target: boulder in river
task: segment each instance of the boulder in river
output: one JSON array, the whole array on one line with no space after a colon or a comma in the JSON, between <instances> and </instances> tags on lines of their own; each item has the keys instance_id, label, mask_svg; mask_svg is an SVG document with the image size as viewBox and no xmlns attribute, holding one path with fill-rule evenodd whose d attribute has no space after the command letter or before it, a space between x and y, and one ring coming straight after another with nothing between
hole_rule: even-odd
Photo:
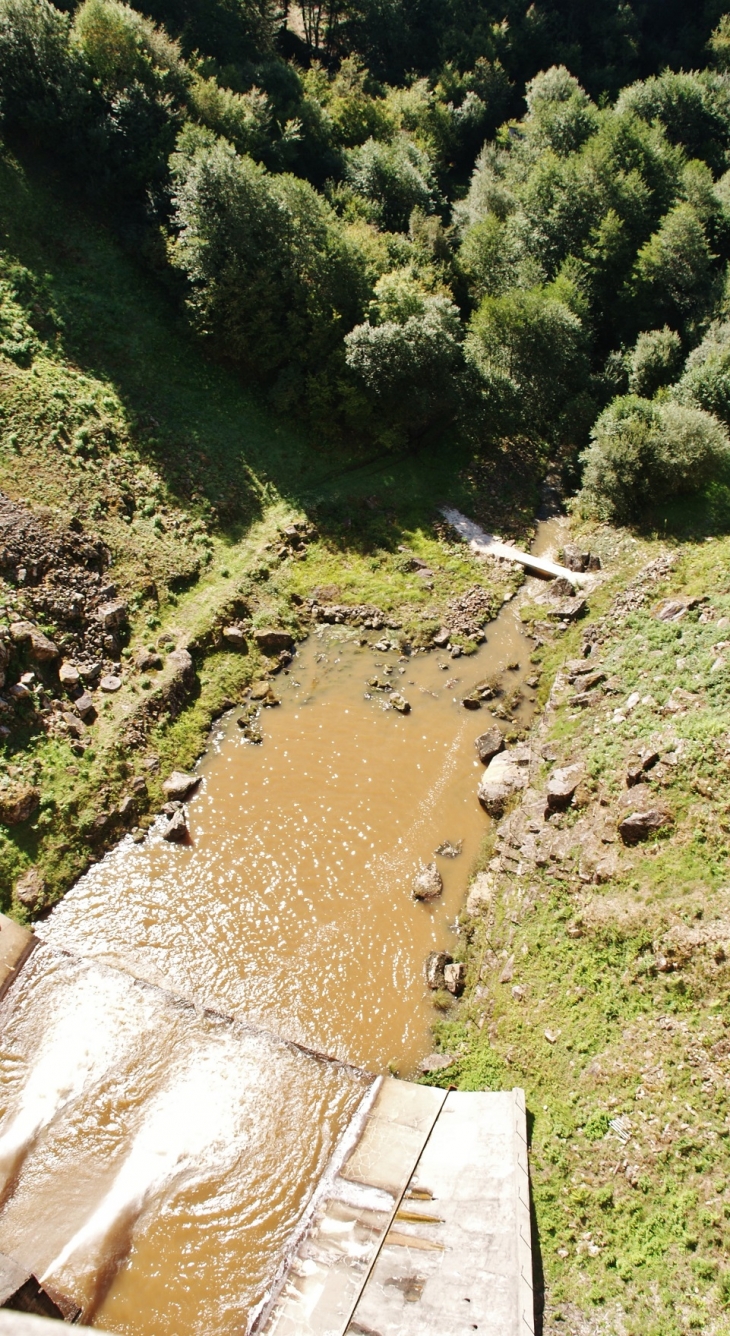
<instances>
[{"instance_id":1,"label":"boulder in river","mask_svg":"<svg viewBox=\"0 0 730 1336\"><path fill-rule=\"evenodd\" d=\"M173 771L169 778L163 782L162 789L169 801L182 801L190 795L199 784L201 777L178 771Z\"/></svg>"},{"instance_id":2,"label":"boulder in river","mask_svg":"<svg viewBox=\"0 0 730 1336\"><path fill-rule=\"evenodd\" d=\"M439 896L443 891L443 881L434 862L421 867L413 880L412 887L413 898L420 901L429 901Z\"/></svg>"},{"instance_id":3,"label":"boulder in river","mask_svg":"<svg viewBox=\"0 0 730 1336\"><path fill-rule=\"evenodd\" d=\"M408 714L411 708L409 702L399 693L395 692L390 695L389 700L392 707L398 712L402 714Z\"/></svg>"},{"instance_id":4,"label":"boulder in river","mask_svg":"<svg viewBox=\"0 0 730 1336\"><path fill-rule=\"evenodd\" d=\"M500 729L494 726L476 738L475 745L480 759L484 764L488 764L492 758L504 750L504 737Z\"/></svg>"},{"instance_id":5,"label":"boulder in river","mask_svg":"<svg viewBox=\"0 0 730 1336\"><path fill-rule=\"evenodd\" d=\"M495 819L499 819L504 813L507 802L515 794L526 787L529 779L530 747L524 743L496 755L492 758L478 787L478 798L485 810Z\"/></svg>"},{"instance_id":6,"label":"boulder in river","mask_svg":"<svg viewBox=\"0 0 730 1336\"><path fill-rule=\"evenodd\" d=\"M425 978L428 988L435 991L445 987L444 969L453 962L451 955L444 951L433 951L427 956L424 967Z\"/></svg>"},{"instance_id":7,"label":"boulder in river","mask_svg":"<svg viewBox=\"0 0 730 1336\"><path fill-rule=\"evenodd\" d=\"M189 838L189 834L184 810L181 808L174 813L162 833L162 838L168 842L183 843L187 842Z\"/></svg>"}]
</instances>

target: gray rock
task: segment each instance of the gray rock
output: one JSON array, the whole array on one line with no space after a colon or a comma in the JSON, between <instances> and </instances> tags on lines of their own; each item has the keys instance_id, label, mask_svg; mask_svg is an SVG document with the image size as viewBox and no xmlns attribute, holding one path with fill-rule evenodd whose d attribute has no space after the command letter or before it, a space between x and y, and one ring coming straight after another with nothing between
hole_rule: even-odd
<instances>
[{"instance_id":1,"label":"gray rock","mask_svg":"<svg viewBox=\"0 0 730 1336\"><path fill-rule=\"evenodd\" d=\"M553 580L549 587L549 592L552 596L562 598L575 596L575 587L566 577L560 576Z\"/></svg>"},{"instance_id":2,"label":"gray rock","mask_svg":"<svg viewBox=\"0 0 730 1336\"><path fill-rule=\"evenodd\" d=\"M31 865L21 876L15 886L15 895L20 904L30 911L36 910L44 901L46 892L46 884L39 868Z\"/></svg>"},{"instance_id":3,"label":"gray rock","mask_svg":"<svg viewBox=\"0 0 730 1336\"><path fill-rule=\"evenodd\" d=\"M77 714L87 723L93 720L96 716L96 712L94 702L89 692L85 692L73 702L73 706Z\"/></svg>"},{"instance_id":4,"label":"gray rock","mask_svg":"<svg viewBox=\"0 0 730 1336\"><path fill-rule=\"evenodd\" d=\"M504 738L500 729L495 726L489 729L478 737L475 742L479 758L484 764L488 764L492 758L504 750Z\"/></svg>"},{"instance_id":5,"label":"gray rock","mask_svg":"<svg viewBox=\"0 0 730 1336\"><path fill-rule=\"evenodd\" d=\"M97 610L97 617L105 630L114 630L127 622L127 605L124 600L114 599L100 606Z\"/></svg>"},{"instance_id":6,"label":"gray rock","mask_svg":"<svg viewBox=\"0 0 730 1336\"><path fill-rule=\"evenodd\" d=\"M171 818L162 833L162 838L168 842L181 843L187 842L189 835L184 811L180 808Z\"/></svg>"},{"instance_id":7,"label":"gray rock","mask_svg":"<svg viewBox=\"0 0 730 1336\"><path fill-rule=\"evenodd\" d=\"M58 672L59 681L61 685L67 688L71 688L77 686L80 681L80 674L77 668L73 665L67 662L63 662L59 667Z\"/></svg>"},{"instance_id":8,"label":"gray rock","mask_svg":"<svg viewBox=\"0 0 730 1336\"><path fill-rule=\"evenodd\" d=\"M670 814L666 809L655 807L631 813L620 822L618 828L619 834L625 845L634 845L645 840L663 828L671 824L672 818Z\"/></svg>"},{"instance_id":9,"label":"gray rock","mask_svg":"<svg viewBox=\"0 0 730 1336\"><path fill-rule=\"evenodd\" d=\"M122 686L122 679L114 674L105 674L100 680L99 686L101 691L107 694L113 694L120 690Z\"/></svg>"},{"instance_id":10,"label":"gray rock","mask_svg":"<svg viewBox=\"0 0 730 1336\"><path fill-rule=\"evenodd\" d=\"M463 962L446 964L444 970L444 980L446 989L455 996L459 996L463 992L466 981L466 966Z\"/></svg>"},{"instance_id":11,"label":"gray rock","mask_svg":"<svg viewBox=\"0 0 730 1336\"><path fill-rule=\"evenodd\" d=\"M553 771L547 783L546 792L547 807L551 811L558 811L565 810L571 803L574 793L585 773L585 768L582 763L576 763L566 767L562 767Z\"/></svg>"},{"instance_id":12,"label":"gray rock","mask_svg":"<svg viewBox=\"0 0 730 1336\"><path fill-rule=\"evenodd\" d=\"M63 722L69 735L80 740L84 738L88 732L87 726L78 715L65 710L62 715Z\"/></svg>"},{"instance_id":13,"label":"gray rock","mask_svg":"<svg viewBox=\"0 0 730 1336\"><path fill-rule=\"evenodd\" d=\"M407 700L399 693L395 692L390 695L389 700L392 707L398 712L402 714L406 714L410 713L411 706Z\"/></svg>"},{"instance_id":14,"label":"gray rock","mask_svg":"<svg viewBox=\"0 0 730 1336\"><path fill-rule=\"evenodd\" d=\"M591 555L589 551L579 547L577 544L569 543L563 547L563 563L569 570L577 572L584 572L588 567Z\"/></svg>"},{"instance_id":15,"label":"gray rock","mask_svg":"<svg viewBox=\"0 0 730 1336\"><path fill-rule=\"evenodd\" d=\"M443 892L443 882L435 863L432 862L420 868L413 880L412 887L413 898L420 901L428 901L437 897Z\"/></svg>"},{"instance_id":16,"label":"gray rock","mask_svg":"<svg viewBox=\"0 0 730 1336\"><path fill-rule=\"evenodd\" d=\"M10 624L10 635L14 642L20 644L30 642L30 653L32 658L39 662L49 662L58 657L60 652L56 644L34 625L26 621Z\"/></svg>"},{"instance_id":17,"label":"gray rock","mask_svg":"<svg viewBox=\"0 0 730 1336\"><path fill-rule=\"evenodd\" d=\"M289 632L278 629L264 629L254 631L253 638L258 648L265 654L277 654L283 650L292 650L295 644L293 636Z\"/></svg>"},{"instance_id":18,"label":"gray rock","mask_svg":"<svg viewBox=\"0 0 730 1336\"><path fill-rule=\"evenodd\" d=\"M626 778L627 786L632 787L641 782L647 771L653 767L659 760L659 752L654 748L646 747L630 758L627 765Z\"/></svg>"},{"instance_id":19,"label":"gray rock","mask_svg":"<svg viewBox=\"0 0 730 1336\"><path fill-rule=\"evenodd\" d=\"M163 665L162 657L156 652L145 649L141 649L137 654L134 661L137 669L141 671L160 670Z\"/></svg>"},{"instance_id":20,"label":"gray rock","mask_svg":"<svg viewBox=\"0 0 730 1336\"><path fill-rule=\"evenodd\" d=\"M437 633L433 636L432 641L433 645L438 648L444 648L448 647L450 640L450 631L445 627L441 627Z\"/></svg>"},{"instance_id":21,"label":"gray rock","mask_svg":"<svg viewBox=\"0 0 730 1336\"><path fill-rule=\"evenodd\" d=\"M419 1063L419 1070L421 1074L426 1075L446 1070L454 1065L456 1059L454 1056L446 1054L430 1054Z\"/></svg>"},{"instance_id":22,"label":"gray rock","mask_svg":"<svg viewBox=\"0 0 730 1336\"><path fill-rule=\"evenodd\" d=\"M565 600L557 608L548 610L548 616L552 619L556 619L566 621L575 621L587 611L587 600L581 595L576 596Z\"/></svg>"},{"instance_id":23,"label":"gray rock","mask_svg":"<svg viewBox=\"0 0 730 1336\"><path fill-rule=\"evenodd\" d=\"M246 650L246 640L243 632L240 627L233 625L223 628L222 634L224 640L229 647L236 650L241 651Z\"/></svg>"},{"instance_id":24,"label":"gray rock","mask_svg":"<svg viewBox=\"0 0 730 1336\"><path fill-rule=\"evenodd\" d=\"M118 807L118 814L124 821L128 821L136 813L136 800L132 795L128 795L123 798Z\"/></svg>"},{"instance_id":25,"label":"gray rock","mask_svg":"<svg viewBox=\"0 0 730 1336\"><path fill-rule=\"evenodd\" d=\"M529 773L530 748L524 744L494 756L489 763L477 791L479 800L487 812L497 820L503 815L508 800L515 794L527 786Z\"/></svg>"},{"instance_id":26,"label":"gray rock","mask_svg":"<svg viewBox=\"0 0 730 1336\"><path fill-rule=\"evenodd\" d=\"M201 777L175 770L163 783L162 788L168 800L184 801L201 782Z\"/></svg>"},{"instance_id":27,"label":"gray rock","mask_svg":"<svg viewBox=\"0 0 730 1336\"><path fill-rule=\"evenodd\" d=\"M40 803L40 790L34 786L22 783L10 783L0 791L0 822L9 826L21 824L27 820L37 809Z\"/></svg>"},{"instance_id":28,"label":"gray rock","mask_svg":"<svg viewBox=\"0 0 730 1336\"><path fill-rule=\"evenodd\" d=\"M469 710L477 710L481 708L481 700L479 696L474 695L470 695L462 698L462 703L463 707Z\"/></svg>"},{"instance_id":29,"label":"gray rock","mask_svg":"<svg viewBox=\"0 0 730 1336\"><path fill-rule=\"evenodd\" d=\"M429 988L434 991L445 987L444 971L446 967L452 963L452 957L446 951L432 951L426 958L424 969L426 983Z\"/></svg>"},{"instance_id":30,"label":"gray rock","mask_svg":"<svg viewBox=\"0 0 730 1336\"><path fill-rule=\"evenodd\" d=\"M492 875L487 872L480 872L475 878L469 888L466 905L467 912L473 916L482 912L491 905L494 895L494 881Z\"/></svg>"}]
</instances>

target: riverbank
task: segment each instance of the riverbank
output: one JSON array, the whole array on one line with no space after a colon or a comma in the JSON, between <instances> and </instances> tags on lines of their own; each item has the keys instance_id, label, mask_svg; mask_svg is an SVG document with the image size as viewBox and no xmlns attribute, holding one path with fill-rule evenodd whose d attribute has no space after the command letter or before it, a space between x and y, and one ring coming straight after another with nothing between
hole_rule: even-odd
<instances>
[{"instance_id":1,"label":"riverbank","mask_svg":"<svg viewBox=\"0 0 730 1336\"><path fill-rule=\"evenodd\" d=\"M726 538L672 547L601 529L586 536L586 544L601 554L607 579L591 594L586 618L539 648L543 712L530 733L530 780L490 829L462 921L461 954L468 971L465 996L436 1027L444 1069L426 1080L467 1090L524 1085L531 1118L531 1182L539 1245L538 1282L545 1282L544 1334L727 1333L730 1272L725 1225L730 1209L728 1025L730 739L728 732L730 617L729 542Z\"/></svg>"},{"instance_id":2,"label":"riverbank","mask_svg":"<svg viewBox=\"0 0 730 1336\"><path fill-rule=\"evenodd\" d=\"M428 644L444 624L454 645L468 652L522 576L497 562L487 569L443 531L437 509L446 499L515 539L528 536L537 495L530 462L514 451L488 461L472 461L457 450L380 460L334 456L299 438L257 407L236 377L204 360L167 298L103 227L7 153L1 162L0 459L2 558L0 565L1 747L0 907L26 921L49 906L125 831L143 827L162 800L162 782L171 769L190 766L204 747L212 721L280 663L257 643L257 634L274 627L297 643L320 617L358 616L365 634L386 631L412 646Z\"/></svg>"}]
</instances>

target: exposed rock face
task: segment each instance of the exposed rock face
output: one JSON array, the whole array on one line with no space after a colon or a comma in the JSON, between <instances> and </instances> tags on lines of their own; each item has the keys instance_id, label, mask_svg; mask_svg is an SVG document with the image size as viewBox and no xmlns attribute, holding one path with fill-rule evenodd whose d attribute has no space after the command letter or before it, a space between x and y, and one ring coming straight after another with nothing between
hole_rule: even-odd
<instances>
[{"instance_id":1,"label":"exposed rock face","mask_svg":"<svg viewBox=\"0 0 730 1336\"><path fill-rule=\"evenodd\" d=\"M414 878L412 885L412 893L415 900L428 901L439 896L443 890L443 882L435 863L432 862L421 868Z\"/></svg>"},{"instance_id":2,"label":"exposed rock face","mask_svg":"<svg viewBox=\"0 0 730 1336\"><path fill-rule=\"evenodd\" d=\"M478 798L485 810L493 817L498 819L503 815L508 800L515 794L527 786L529 773L530 749L528 745L521 744L509 750L501 752L492 758L478 787Z\"/></svg>"},{"instance_id":3,"label":"exposed rock face","mask_svg":"<svg viewBox=\"0 0 730 1336\"><path fill-rule=\"evenodd\" d=\"M6 825L11 826L23 823L37 810L40 802L40 790L31 784L9 783L0 790L0 821Z\"/></svg>"},{"instance_id":4,"label":"exposed rock face","mask_svg":"<svg viewBox=\"0 0 730 1336\"><path fill-rule=\"evenodd\" d=\"M499 728L494 726L475 739L475 744L479 758L484 764L488 764L492 758L504 750L504 738Z\"/></svg>"},{"instance_id":5,"label":"exposed rock face","mask_svg":"<svg viewBox=\"0 0 730 1336\"><path fill-rule=\"evenodd\" d=\"M187 842L189 835L184 811L181 808L174 813L162 833L162 838L168 842L181 843Z\"/></svg>"},{"instance_id":6,"label":"exposed rock face","mask_svg":"<svg viewBox=\"0 0 730 1336\"><path fill-rule=\"evenodd\" d=\"M632 812L619 823L618 830L624 844L634 845L647 839L661 829L671 824L672 820L671 814L664 808L656 806Z\"/></svg>"},{"instance_id":7,"label":"exposed rock face","mask_svg":"<svg viewBox=\"0 0 730 1336\"><path fill-rule=\"evenodd\" d=\"M183 801L195 790L200 783L200 777L180 771L175 771L163 782L162 789L169 801Z\"/></svg>"},{"instance_id":8,"label":"exposed rock face","mask_svg":"<svg viewBox=\"0 0 730 1336\"><path fill-rule=\"evenodd\" d=\"M445 987L444 969L452 963L452 958L446 951L432 951L426 959L424 969L427 986L434 991Z\"/></svg>"},{"instance_id":9,"label":"exposed rock face","mask_svg":"<svg viewBox=\"0 0 730 1336\"><path fill-rule=\"evenodd\" d=\"M294 646L294 638L288 631L277 629L265 629L253 631L253 638L258 648L265 654L277 654L284 650L291 650Z\"/></svg>"},{"instance_id":10,"label":"exposed rock face","mask_svg":"<svg viewBox=\"0 0 730 1336\"><path fill-rule=\"evenodd\" d=\"M585 767L580 763L576 763L569 766L556 769L551 774L546 787L546 799L548 808L551 812L565 810L570 804L577 788L585 774Z\"/></svg>"},{"instance_id":11,"label":"exposed rock face","mask_svg":"<svg viewBox=\"0 0 730 1336\"><path fill-rule=\"evenodd\" d=\"M447 964L444 968L444 980L446 989L455 996L459 996L463 992L466 981L466 965L462 963L452 963Z\"/></svg>"},{"instance_id":12,"label":"exposed rock face","mask_svg":"<svg viewBox=\"0 0 730 1336\"><path fill-rule=\"evenodd\" d=\"M32 866L21 875L15 886L15 894L18 901L25 908L31 911L35 910L44 902L46 891L46 884L39 868Z\"/></svg>"}]
</instances>

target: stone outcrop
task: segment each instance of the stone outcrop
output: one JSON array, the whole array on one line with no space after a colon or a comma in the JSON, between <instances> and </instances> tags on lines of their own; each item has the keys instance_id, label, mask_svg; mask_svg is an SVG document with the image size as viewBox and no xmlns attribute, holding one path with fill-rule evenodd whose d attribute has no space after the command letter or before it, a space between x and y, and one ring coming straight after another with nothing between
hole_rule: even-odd
<instances>
[{"instance_id":1,"label":"stone outcrop","mask_svg":"<svg viewBox=\"0 0 730 1336\"><path fill-rule=\"evenodd\" d=\"M659 806L654 806L631 812L621 820L618 826L618 830L622 840L627 845L634 845L646 840L651 836L672 823L672 817L666 808Z\"/></svg>"},{"instance_id":2,"label":"stone outcrop","mask_svg":"<svg viewBox=\"0 0 730 1336\"><path fill-rule=\"evenodd\" d=\"M433 991L445 988L445 981L444 972L446 967L452 963L452 956L444 951L432 951L426 959L424 969L426 984Z\"/></svg>"},{"instance_id":3,"label":"stone outcrop","mask_svg":"<svg viewBox=\"0 0 730 1336\"><path fill-rule=\"evenodd\" d=\"M500 729L494 726L483 733L475 740L475 744L479 758L484 764L488 764L492 758L504 750L504 738Z\"/></svg>"},{"instance_id":4,"label":"stone outcrop","mask_svg":"<svg viewBox=\"0 0 730 1336\"><path fill-rule=\"evenodd\" d=\"M10 624L10 636L14 643L28 646L30 657L39 663L50 662L59 657L60 652L58 646L36 626L27 621L21 621Z\"/></svg>"},{"instance_id":5,"label":"stone outcrop","mask_svg":"<svg viewBox=\"0 0 730 1336\"><path fill-rule=\"evenodd\" d=\"M455 996L460 996L465 987L467 970L465 963L455 962L445 964L444 971L444 981L446 989Z\"/></svg>"},{"instance_id":6,"label":"stone outcrop","mask_svg":"<svg viewBox=\"0 0 730 1336\"><path fill-rule=\"evenodd\" d=\"M189 834L185 814L183 810L179 809L172 816L162 833L162 837L165 841L175 843L186 843L189 839Z\"/></svg>"},{"instance_id":7,"label":"stone outcrop","mask_svg":"<svg viewBox=\"0 0 730 1336\"><path fill-rule=\"evenodd\" d=\"M546 788L546 796L547 806L550 811L563 811L570 805L576 790L585 774L585 768L580 762L564 767L557 768L551 773Z\"/></svg>"}]
</instances>

